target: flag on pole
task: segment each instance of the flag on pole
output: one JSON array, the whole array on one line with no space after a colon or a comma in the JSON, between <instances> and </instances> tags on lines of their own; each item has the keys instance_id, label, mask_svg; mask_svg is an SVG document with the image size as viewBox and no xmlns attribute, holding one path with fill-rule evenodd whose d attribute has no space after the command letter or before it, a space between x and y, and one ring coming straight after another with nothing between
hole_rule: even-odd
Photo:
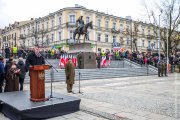
<instances>
[{"instance_id":1,"label":"flag on pole","mask_svg":"<svg viewBox=\"0 0 180 120\"><path fill-rule=\"evenodd\" d=\"M76 56L73 56L72 59L72 61L75 67L77 67L77 60Z\"/></svg>"},{"instance_id":2,"label":"flag on pole","mask_svg":"<svg viewBox=\"0 0 180 120\"><path fill-rule=\"evenodd\" d=\"M102 57L101 64L102 67L106 67L106 56L104 57Z\"/></svg>"},{"instance_id":3,"label":"flag on pole","mask_svg":"<svg viewBox=\"0 0 180 120\"><path fill-rule=\"evenodd\" d=\"M59 63L59 67L62 68L66 67L65 66L64 62L65 64L64 55L61 55Z\"/></svg>"}]
</instances>

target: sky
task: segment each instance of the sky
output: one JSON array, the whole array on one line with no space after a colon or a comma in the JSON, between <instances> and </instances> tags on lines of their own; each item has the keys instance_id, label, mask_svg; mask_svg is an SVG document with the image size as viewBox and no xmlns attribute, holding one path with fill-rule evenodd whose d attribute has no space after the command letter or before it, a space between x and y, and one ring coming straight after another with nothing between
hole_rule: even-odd
<instances>
[{"instance_id":1,"label":"sky","mask_svg":"<svg viewBox=\"0 0 180 120\"><path fill-rule=\"evenodd\" d=\"M0 28L4 28L4 27L14 23L16 21L20 21L29 20L30 18L34 18L41 17L45 16L60 9L67 7L74 7L76 3L77 4L81 5L87 8L88 9L98 10L99 12L103 12L117 16L122 17L130 16L135 20L140 20L144 22L145 22L147 16L146 16L145 1L146 0L0 0Z\"/></svg>"}]
</instances>

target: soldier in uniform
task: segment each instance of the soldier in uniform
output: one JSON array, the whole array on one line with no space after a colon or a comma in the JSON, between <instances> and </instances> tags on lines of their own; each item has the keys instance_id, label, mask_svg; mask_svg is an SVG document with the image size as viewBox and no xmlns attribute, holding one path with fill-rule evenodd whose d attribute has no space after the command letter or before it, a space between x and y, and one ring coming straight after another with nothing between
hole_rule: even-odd
<instances>
[{"instance_id":1,"label":"soldier in uniform","mask_svg":"<svg viewBox=\"0 0 180 120\"><path fill-rule=\"evenodd\" d=\"M69 58L67 63L65 67L66 81L67 87L67 91L68 93L72 92L72 88L74 83L75 73L75 69L74 64L73 64L71 59Z\"/></svg>"},{"instance_id":2,"label":"soldier in uniform","mask_svg":"<svg viewBox=\"0 0 180 120\"><path fill-rule=\"evenodd\" d=\"M82 64L83 61L82 54L81 52L80 52L77 56L78 68L78 69L82 69L83 62Z\"/></svg>"},{"instance_id":3,"label":"soldier in uniform","mask_svg":"<svg viewBox=\"0 0 180 120\"><path fill-rule=\"evenodd\" d=\"M80 34L84 25L84 21L83 18L82 20L83 16L80 16L78 20L77 19L76 24L79 23L78 30L78 31Z\"/></svg>"},{"instance_id":4,"label":"soldier in uniform","mask_svg":"<svg viewBox=\"0 0 180 120\"><path fill-rule=\"evenodd\" d=\"M160 74L162 73L162 62L160 60L157 65L158 69L158 77L162 77L161 76Z\"/></svg>"},{"instance_id":5,"label":"soldier in uniform","mask_svg":"<svg viewBox=\"0 0 180 120\"><path fill-rule=\"evenodd\" d=\"M165 70L165 66L164 61L161 61L162 63L161 76L163 76Z\"/></svg>"},{"instance_id":6,"label":"soldier in uniform","mask_svg":"<svg viewBox=\"0 0 180 120\"><path fill-rule=\"evenodd\" d=\"M167 65L166 61L163 62L164 70L164 75L167 76Z\"/></svg>"},{"instance_id":7,"label":"soldier in uniform","mask_svg":"<svg viewBox=\"0 0 180 120\"><path fill-rule=\"evenodd\" d=\"M101 57L100 54L97 54L96 58L97 62L97 66L100 70Z\"/></svg>"}]
</instances>

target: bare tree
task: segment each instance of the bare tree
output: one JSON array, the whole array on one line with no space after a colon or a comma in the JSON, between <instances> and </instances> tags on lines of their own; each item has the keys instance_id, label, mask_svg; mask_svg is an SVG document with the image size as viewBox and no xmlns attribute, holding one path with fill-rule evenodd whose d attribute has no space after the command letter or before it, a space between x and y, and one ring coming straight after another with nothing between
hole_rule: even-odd
<instances>
[{"instance_id":1,"label":"bare tree","mask_svg":"<svg viewBox=\"0 0 180 120\"><path fill-rule=\"evenodd\" d=\"M158 30L156 30L160 28L156 27L160 24L158 24L158 20L159 20L161 24L160 31L160 39L164 42L163 47L161 43L161 47L166 56L167 52L167 39L168 41L168 52L169 54L173 54L177 48L177 47L180 43L179 35L180 35L179 29L180 23L180 2L177 0L162 0L161 3L153 3L156 5L157 9L155 10L149 10L146 4L145 7L147 11L150 23L154 24L154 29L155 37L159 36L158 35ZM157 13L157 11L158 9L160 13ZM159 19L160 17L160 21ZM158 14L155 14L156 13Z\"/></svg>"}]
</instances>

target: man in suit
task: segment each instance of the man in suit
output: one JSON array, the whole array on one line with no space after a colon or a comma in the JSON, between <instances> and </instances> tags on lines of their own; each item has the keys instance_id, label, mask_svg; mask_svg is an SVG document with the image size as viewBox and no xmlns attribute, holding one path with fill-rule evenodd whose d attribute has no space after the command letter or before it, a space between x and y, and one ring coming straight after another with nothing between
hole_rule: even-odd
<instances>
[{"instance_id":1,"label":"man in suit","mask_svg":"<svg viewBox=\"0 0 180 120\"><path fill-rule=\"evenodd\" d=\"M37 45L36 45L33 52L32 52L28 55L26 60L26 64L28 68L31 66L37 65L41 65L45 64L45 60L43 56L41 55L39 46Z\"/></svg>"}]
</instances>

